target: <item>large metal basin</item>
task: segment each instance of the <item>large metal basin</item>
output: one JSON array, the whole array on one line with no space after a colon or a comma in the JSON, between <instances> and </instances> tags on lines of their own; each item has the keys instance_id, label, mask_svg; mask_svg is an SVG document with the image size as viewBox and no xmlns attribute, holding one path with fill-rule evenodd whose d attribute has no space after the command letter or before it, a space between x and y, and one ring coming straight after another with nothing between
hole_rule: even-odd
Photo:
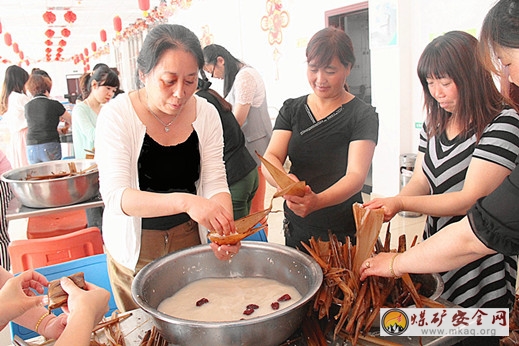
<instances>
[{"instance_id":1,"label":"large metal basin","mask_svg":"<svg viewBox=\"0 0 519 346\"><path fill-rule=\"evenodd\" d=\"M72 176L42 180L26 180L28 175L37 176L55 174L61 172L71 172L67 163L74 162L78 171L86 169L92 166L96 162L93 160L81 159L83 160L58 160L35 164L20 168L10 170L1 175L1 179L9 184L14 193L23 205L34 208L45 208L65 206L85 201L91 199L99 194L99 175L97 169L89 171L83 174Z\"/></svg>"},{"instance_id":2,"label":"large metal basin","mask_svg":"<svg viewBox=\"0 0 519 346\"><path fill-rule=\"evenodd\" d=\"M311 257L293 248L271 243L244 241L239 253L230 261L218 261L208 244L196 246L167 255L151 263L142 269L136 276L132 286L132 295L137 304L151 315L157 328L168 341L175 345L246 345L277 346L293 334L300 326L307 311L307 304L315 294L321 285L323 278L322 270ZM284 309L276 311L270 314L250 319L230 322L202 322L179 319L157 311L158 304L192 281L210 277L214 278L243 277L259 277L273 279L285 284L292 285L303 295L300 301Z\"/></svg>"}]
</instances>

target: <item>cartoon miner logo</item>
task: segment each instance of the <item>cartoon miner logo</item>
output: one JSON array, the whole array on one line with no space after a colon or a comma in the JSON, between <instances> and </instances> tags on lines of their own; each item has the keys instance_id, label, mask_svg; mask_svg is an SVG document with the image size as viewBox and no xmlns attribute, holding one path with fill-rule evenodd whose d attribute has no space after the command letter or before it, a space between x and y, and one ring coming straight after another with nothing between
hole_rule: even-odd
<instances>
[{"instance_id":1,"label":"cartoon miner logo","mask_svg":"<svg viewBox=\"0 0 519 346\"><path fill-rule=\"evenodd\" d=\"M381 323L382 327L387 334L394 336L400 335L406 331L409 325L409 321L408 317L402 310L396 309L390 309L382 316Z\"/></svg>"}]
</instances>

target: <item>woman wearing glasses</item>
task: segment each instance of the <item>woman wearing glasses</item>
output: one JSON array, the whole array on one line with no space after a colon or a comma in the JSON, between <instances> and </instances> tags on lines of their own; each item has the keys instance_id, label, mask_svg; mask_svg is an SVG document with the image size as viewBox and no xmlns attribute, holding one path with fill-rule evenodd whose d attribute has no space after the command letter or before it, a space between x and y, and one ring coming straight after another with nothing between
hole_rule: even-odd
<instances>
[{"instance_id":1,"label":"woman wearing glasses","mask_svg":"<svg viewBox=\"0 0 519 346\"><path fill-rule=\"evenodd\" d=\"M224 98L234 106L232 110L246 138L246 147L258 165L259 181L259 186L252 203L251 213L264 209L266 182L265 178L261 172L261 165L255 152L264 155L272 134L272 124L268 112L265 85L257 70L236 58L225 48L216 44L210 44L203 49L205 63L204 68L213 78L224 79Z\"/></svg>"}]
</instances>

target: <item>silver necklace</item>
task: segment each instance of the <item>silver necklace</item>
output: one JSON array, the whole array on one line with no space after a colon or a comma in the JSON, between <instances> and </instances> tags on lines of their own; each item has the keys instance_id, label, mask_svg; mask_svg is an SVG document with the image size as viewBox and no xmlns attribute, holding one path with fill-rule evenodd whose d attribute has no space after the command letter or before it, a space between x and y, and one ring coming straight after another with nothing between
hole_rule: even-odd
<instances>
[{"instance_id":1,"label":"silver necklace","mask_svg":"<svg viewBox=\"0 0 519 346\"><path fill-rule=\"evenodd\" d=\"M164 129L166 133L170 131L170 128L169 128L171 125L176 119L178 115L177 113L172 120L168 123L167 124L162 121L150 108L148 102L148 95L146 91L146 102L145 106L150 114L158 121L164 126Z\"/></svg>"}]
</instances>

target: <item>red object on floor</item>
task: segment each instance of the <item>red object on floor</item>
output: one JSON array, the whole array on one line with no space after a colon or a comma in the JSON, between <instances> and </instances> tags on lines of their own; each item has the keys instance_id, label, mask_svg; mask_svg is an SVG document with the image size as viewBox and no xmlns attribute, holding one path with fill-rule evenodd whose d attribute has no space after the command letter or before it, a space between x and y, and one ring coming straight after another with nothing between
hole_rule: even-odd
<instances>
[{"instance_id":1,"label":"red object on floor","mask_svg":"<svg viewBox=\"0 0 519 346\"><path fill-rule=\"evenodd\" d=\"M102 236L98 227L91 227L67 234L50 238L32 239L23 239L11 241L8 247L13 273L17 273L32 268L38 268L55 264L69 261L80 258L104 253Z\"/></svg>"},{"instance_id":2,"label":"red object on floor","mask_svg":"<svg viewBox=\"0 0 519 346\"><path fill-rule=\"evenodd\" d=\"M85 209L79 209L81 210L76 210L50 214L41 216L29 217L27 229L27 238L30 239L55 237L66 234L86 228L88 225Z\"/></svg>"}]
</instances>

